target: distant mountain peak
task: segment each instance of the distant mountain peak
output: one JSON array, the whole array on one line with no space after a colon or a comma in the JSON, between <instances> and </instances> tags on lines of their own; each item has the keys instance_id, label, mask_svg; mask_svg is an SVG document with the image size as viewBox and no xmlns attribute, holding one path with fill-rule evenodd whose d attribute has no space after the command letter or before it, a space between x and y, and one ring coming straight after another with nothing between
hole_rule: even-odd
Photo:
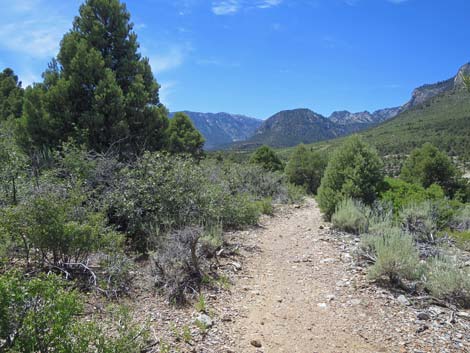
<instances>
[{"instance_id":1,"label":"distant mountain peak","mask_svg":"<svg viewBox=\"0 0 470 353\"><path fill-rule=\"evenodd\" d=\"M205 149L212 150L228 145L234 142L246 140L253 135L256 130L262 123L262 121L254 118L239 114L232 114L223 112L217 113L206 113L187 111L182 112L188 115L196 127L205 138ZM172 112L170 116L175 115Z\"/></svg>"}]
</instances>

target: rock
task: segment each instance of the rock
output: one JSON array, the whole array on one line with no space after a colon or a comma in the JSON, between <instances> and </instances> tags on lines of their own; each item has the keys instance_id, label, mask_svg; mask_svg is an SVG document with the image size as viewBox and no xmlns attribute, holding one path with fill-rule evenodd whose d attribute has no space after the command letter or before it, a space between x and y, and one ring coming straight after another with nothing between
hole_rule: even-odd
<instances>
[{"instance_id":1,"label":"rock","mask_svg":"<svg viewBox=\"0 0 470 353\"><path fill-rule=\"evenodd\" d=\"M330 294L326 296L327 301L331 302L332 301L336 298L336 296L332 294Z\"/></svg>"},{"instance_id":2,"label":"rock","mask_svg":"<svg viewBox=\"0 0 470 353\"><path fill-rule=\"evenodd\" d=\"M257 348L261 348L262 346L261 342L260 341L255 339L256 340L253 340L249 343L253 346Z\"/></svg>"},{"instance_id":3,"label":"rock","mask_svg":"<svg viewBox=\"0 0 470 353\"><path fill-rule=\"evenodd\" d=\"M333 258L325 258L327 259L322 259L320 262L320 263L325 264L334 263L337 261Z\"/></svg>"},{"instance_id":4,"label":"rock","mask_svg":"<svg viewBox=\"0 0 470 353\"><path fill-rule=\"evenodd\" d=\"M403 295L400 295L397 299L398 302L403 305L407 306L411 305L411 304L407 298Z\"/></svg>"},{"instance_id":5,"label":"rock","mask_svg":"<svg viewBox=\"0 0 470 353\"><path fill-rule=\"evenodd\" d=\"M325 228L323 227L325 226L321 225L320 224L319 229L323 230Z\"/></svg>"},{"instance_id":6,"label":"rock","mask_svg":"<svg viewBox=\"0 0 470 353\"><path fill-rule=\"evenodd\" d=\"M462 311L460 311L456 313L456 315L462 318L470 319L470 313Z\"/></svg>"},{"instance_id":7,"label":"rock","mask_svg":"<svg viewBox=\"0 0 470 353\"><path fill-rule=\"evenodd\" d=\"M302 206L297 204L295 205L294 206L295 209L300 209L301 207Z\"/></svg>"},{"instance_id":8,"label":"rock","mask_svg":"<svg viewBox=\"0 0 470 353\"><path fill-rule=\"evenodd\" d=\"M421 312L417 314L417 317L419 320L426 321L430 320L431 318L430 314L425 312Z\"/></svg>"},{"instance_id":9,"label":"rock","mask_svg":"<svg viewBox=\"0 0 470 353\"><path fill-rule=\"evenodd\" d=\"M208 315L204 314L200 314L196 319L198 322L202 323L205 327L209 328L213 326L213 320Z\"/></svg>"},{"instance_id":10,"label":"rock","mask_svg":"<svg viewBox=\"0 0 470 353\"><path fill-rule=\"evenodd\" d=\"M240 271L242 268L241 264L237 262L232 262L232 265L236 271Z\"/></svg>"},{"instance_id":11,"label":"rock","mask_svg":"<svg viewBox=\"0 0 470 353\"><path fill-rule=\"evenodd\" d=\"M317 306L323 309L327 308L327 304L325 303L318 303Z\"/></svg>"},{"instance_id":12,"label":"rock","mask_svg":"<svg viewBox=\"0 0 470 353\"><path fill-rule=\"evenodd\" d=\"M360 299L353 299L350 301L351 305L352 305L356 306L361 304L362 302L362 300Z\"/></svg>"}]
</instances>

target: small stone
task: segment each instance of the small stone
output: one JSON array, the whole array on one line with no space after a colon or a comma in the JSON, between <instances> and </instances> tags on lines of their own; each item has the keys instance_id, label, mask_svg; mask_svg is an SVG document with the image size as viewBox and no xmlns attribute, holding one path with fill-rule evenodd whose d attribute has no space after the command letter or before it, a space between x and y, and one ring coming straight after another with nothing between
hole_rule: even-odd
<instances>
[{"instance_id":1,"label":"small stone","mask_svg":"<svg viewBox=\"0 0 470 353\"><path fill-rule=\"evenodd\" d=\"M470 313L462 311L460 311L455 314L458 316L464 318L470 318Z\"/></svg>"},{"instance_id":2,"label":"small stone","mask_svg":"<svg viewBox=\"0 0 470 353\"><path fill-rule=\"evenodd\" d=\"M331 302L332 301L336 298L336 296L332 294L330 294L326 296L327 301Z\"/></svg>"},{"instance_id":3,"label":"small stone","mask_svg":"<svg viewBox=\"0 0 470 353\"><path fill-rule=\"evenodd\" d=\"M400 295L397 299L397 301L401 304L406 306L410 306L411 304L407 298L403 295Z\"/></svg>"},{"instance_id":4,"label":"small stone","mask_svg":"<svg viewBox=\"0 0 470 353\"><path fill-rule=\"evenodd\" d=\"M319 229L323 230L325 228L323 227L325 226L321 225L320 224Z\"/></svg>"},{"instance_id":5,"label":"small stone","mask_svg":"<svg viewBox=\"0 0 470 353\"><path fill-rule=\"evenodd\" d=\"M232 265L236 271L240 271L242 268L241 264L237 262L232 262Z\"/></svg>"},{"instance_id":6,"label":"small stone","mask_svg":"<svg viewBox=\"0 0 470 353\"><path fill-rule=\"evenodd\" d=\"M337 261L333 258L325 258L327 259L322 259L320 262L320 263L325 264L334 263Z\"/></svg>"},{"instance_id":7,"label":"small stone","mask_svg":"<svg viewBox=\"0 0 470 353\"><path fill-rule=\"evenodd\" d=\"M198 322L202 323L205 327L209 328L213 326L213 320L208 315L204 314L200 314L196 319Z\"/></svg>"},{"instance_id":8,"label":"small stone","mask_svg":"<svg viewBox=\"0 0 470 353\"><path fill-rule=\"evenodd\" d=\"M325 303L318 303L317 306L323 309L327 308L327 304Z\"/></svg>"},{"instance_id":9,"label":"small stone","mask_svg":"<svg viewBox=\"0 0 470 353\"><path fill-rule=\"evenodd\" d=\"M356 306L361 304L362 302L362 300L360 299L353 299L350 301L351 305Z\"/></svg>"},{"instance_id":10,"label":"small stone","mask_svg":"<svg viewBox=\"0 0 470 353\"><path fill-rule=\"evenodd\" d=\"M431 319L431 315L430 317L429 313L423 312L421 312L417 314L417 318L420 320L425 321L427 321Z\"/></svg>"},{"instance_id":11,"label":"small stone","mask_svg":"<svg viewBox=\"0 0 470 353\"><path fill-rule=\"evenodd\" d=\"M251 343L251 345L257 348L261 348L262 346L261 342L258 340L253 340L249 343Z\"/></svg>"}]
</instances>

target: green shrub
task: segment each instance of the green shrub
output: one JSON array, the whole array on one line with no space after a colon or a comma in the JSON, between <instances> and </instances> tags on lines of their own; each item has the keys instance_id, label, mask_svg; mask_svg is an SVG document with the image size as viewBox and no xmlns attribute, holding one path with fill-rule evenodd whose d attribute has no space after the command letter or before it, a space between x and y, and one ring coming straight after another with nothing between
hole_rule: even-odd
<instances>
[{"instance_id":1,"label":"green shrub","mask_svg":"<svg viewBox=\"0 0 470 353\"><path fill-rule=\"evenodd\" d=\"M420 204L410 204L401 211L399 216L403 229L414 236L418 241L427 242L434 242L438 231L437 218L437 214L436 210L431 202L424 202Z\"/></svg>"},{"instance_id":2,"label":"green shrub","mask_svg":"<svg viewBox=\"0 0 470 353\"><path fill-rule=\"evenodd\" d=\"M282 174L269 172L256 165L240 165L229 162L220 163L214 160L195 163L193 159L182 156L170 156L158 153L146 153L131 167L122 170L120 180L108 200L108 212L111 222L117 225L119 230L126 232L132 246L138 251L145 252L157 246L160 238L172 230L193 225L209 225L220 224L225 228L238 228L256 223L260 214L259 206L255 202L271 198L276 201L282 201L288 198L286 188Z\"/></svg>"},{"instance_id":3,"label":"green shrub","mask_svg":"<svg viewBox=\"0 0 470 353\"><path fill-rule=\"evenodd\" d=\"M303 186L299 186L289 183L288 183L286 188L287 190L287 202L291 204L296 204L301 203L305 200L306 192L305 188Z\"/></svg>"},{"instance_id":4,"label":"green shrub","mask_svg":"<svg viewBox=\"0 0 470 353\"><path fill-rule=\"evenodd\" d=\"M447 235L454 240L456 245L461 249L466 251L470 251L470 231L447 231L443 233L443 234Z\"/></svg>"},{"instance_id":5,"label":"green shrub","mask_svg":"<svg viewBox=\"0 0 470 353\"><path fill-rule=\"evenodd\" d=\"M417 204L410 204L401 210L399 217L400 220L404 229L415 236L418 241L435 241L438 232L450 226L455 215L461 208L461 203L454 200L444 200L428 201Z\"/></svg>"},{"instance_id":6,"label":"green shrub","mask_svg":"<svg viewBox=\"0 0 470 353\"><path fill-rule=\"evenodd\" d=\"M464 187L461 174L450 158L444 153L429 143L426 143L420 148L415 149L404 163L401 171L400 178L409 183L416 183L426 188L434 184L440 185L447 195L453 197L456 193Z\"/></svg>"},{"instance_id":7,"label":"green shrub","mask_svg":"<svg viewBox=\"0 0 470 353\"><path fill-rule=\"evenodd\" d=\"M470 231L470 205L466 205L466 206L461 208L460 210L456 212L451 222L453 228L462 231Z\"/></svg>"},{"instance_id":8,"label":"green shrub","mask_svg":"<svg viewBox=\"0 0 470 353\"><path fill-rule=\"evenodd\" d=\"M32 352L39 351L46 352L54 349L59 352L72 351L76 347L84 344L81 337L75 342L74 332L76 331L75 322L75 317L82 312L82 307L75 293L65 291L61 282L58 278L52 277L24 280L17 274L7 274L0 277L0 350L9 350L25 352Z\"/></svg>"},{"instance_id":9,"label":"green shrub","mask_svg":"<svg viewBox=\"0 0 470 353\"><path fill-rule=\"evenodd\" d=\"M355 234L359 234L367 232L369 223L368 218L368 214L371 213L367 209L361 202L350 199L345 199L338 204L334 213L331 220L335 228L351 233Z\"/></svg>"},{"instance_id":10,"label":"green shrub","mask_svg":"<svg viewBox=\"0 0 470 353\"><path fill-rule=\"evenodd\" d=\"M254 152L250 159L250 162L262 166L265 170L273 172L277 171L281 171L285 168L282 162L276 154L270 147L266 146L261 146Z\"/></svg>"},{"instance_id":11,"label":"green shrub","mask_svg":"<svg viewBox=\"0 0 470 353\"><path fill-rule=\"evenodd\" d=\"M389 282L393 285L399 285L403 279L411 280L419 278L419 256L414 244L412 236L403 232L397 228L384 229L382 235L371 236L367 237L362 247L369 249L375 257L375 263L369 269L368 275L370 279L377 280L386 277Z\"/></svg>"},{"instance_id":12,"label":"green shrub","mask_svg":"<svg viewBox=\"0 0 470 353\"><path fill-rule=\"evenodd\" d=\"M403 208L411 204L415 204L430 200L442 200L445 196L444 192L440 186L436 184L432 184L429 188L426 189L420 185L393 178L385 178L385 191L381 193L380 197L383 201L392 203L394 211L397 213Z\"/></svg>"},{"instance_id":13,"label":"green shrub","mask_svg":"<svg viewBox=\"0 0 470 353\"><path fill-rule=\"evenodd\" d=\"M245 226L255 225L258 221L261 212L258 205L246 194L239 194L241 195L236 195L230 198L230 201L225 203L222 210L221 209L222 215L221 220L224 226L224 227L235 228L239 228Z\"/></svg>"},{"instance_id":14,"label":"green shrub","mask_svg":"<svg viewBox=\"0 0 470 353\"><path fill-rule=\"evenodd\" d=\"M318 192L318 199L319 205L325 216L329 220L334 212L338 203L345 198L351 198L359 200L368 205L372 204L376 199L378 193L383 186L383 181L382 162L376 152L358 136L353 136L334 152L327 167Z\"/></svg>"},{"instance_id":15,"label":"green shrub","mask_svg":"<svg viewBox=\"0 0 470 353\"><path fill-rule=\"evenodd\" d=\"M285 173L289 182L296 185L304 186L309 193L316 194L321 182L321 178L322 178L328 162L327 157L325 153L309 151L303 144L300 144L293 153L285 169Z\"/></svg>"},{"instance_id":16,"label":"green shrub","mask_svg":"<svg viewBox=\"0 0 470 353\"><path fill-rule=\"evenodd\" d=\"M72 353L91 352L104 353L111 352L120 353L133 352L138 353L144 348L146 335L145 330L133 324L128 315L124 315L122 311L116 312L109 322L82 322L80 318L83 313L83 304L77 293L66 290L65 284L56 276L45 276L31 279L25 278L16 273L8 273L0 277L0 352L62 352Z\"/></svg>"},{"instance_id":17,"label":"green shrub","mask_svg":"<svg viewBox=\"0 0 470 353\"><path fill-rule=\"evenodd\" d=\"M255 204L259 210L260 213L266 215L273 215L274 211L274 210L271 198L267 198L257 201L255 201Z\"/></svg>"},{"instance_id":18,"label":"green shrub","mask_svg":"<svg viewBox=\"0 0 470 353\"><path fill-rule=\"evenodd\" d=\"M122 246L122 236L107 228L105 216L100 213L90 211L81 206L82 199L71 199L63 198L53 193L48 192L41 194L36 194L19 206L7 208L0 210L0 225L6 233L9 239L13 241L27 261L36 261L42 264L46 263L56 266L62 266L68 263L84 263L93 252L114 250Z\"/></svg>"},{"instance_id":19,"label":"green shrub","mask_svg":"<svg viewBox=\"0 0 470 353\"><path fill-rule=\"evenodd\" d=\"M432 295L438 298L447 300L466 307L470 307L470 271L467 269L463 269L459 268L458 264L450 258L441 256L431 259L428 263L428 271L425 283L426 288L430 291Z\"/></svg>"}]
</instances>

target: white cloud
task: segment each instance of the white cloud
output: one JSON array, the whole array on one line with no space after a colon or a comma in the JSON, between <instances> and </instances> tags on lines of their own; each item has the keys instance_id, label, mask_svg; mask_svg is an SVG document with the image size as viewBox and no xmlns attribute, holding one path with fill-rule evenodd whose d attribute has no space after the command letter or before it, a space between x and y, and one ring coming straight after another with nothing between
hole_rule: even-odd
<instances>
[{"instance_id":1,"label":"white cloud","mask_svg":"<svg viewBox=\"0 0 470 353\"><path fill-rule=\"evenodd\" d=\"M167 81L162 83L159 91L160 101L168 108L171 104L171 98L174 94L176 91L176 87L178 86L178 82L176 81Z\"/></svg>"},{"instance_id":2,"label":"white cloud","mask_svg":"<svg viewBox=\"0 0 470 353\"><path fill-rule=\"evenodd\" d=\"M52 57L56 55L58 51L61 38L68 28L69 24L61 19L54 18L50 18L45 20L28 20L20 22L9 23L0 25L0 46L15 52L22 53L34 58L43 58Z\"/></svg>"},{"instance_id":3,"label":"white cloud","mask_svg":"<svg viewBox=\"0 0 470 353\"><path fill-rule=\"evenodd\" d=\"M0 13L2 13L4 20L0 25L0 46L8 50L26 55L31 58L48 58L56 55L59 47L60 41L64 33L71 27L72 17L67 17L63 12L63 8L54 2L42 0L16 0L14 1L1 1L0 6ZM79 0L74 0L71 2L76 2Z\"/></svg>"},{"instance_id":4,"label":"white cloud","mask_svg":"<svg viewBox=\"0 0 470 353\"><path fill-rule=\"evenodd\" d=\"M245 8L251 8L266 9L278 6L284 1L282 0L216 0L212 2L212 12L216 15L229 15L234 14Z\"/></svg>"},{"instance_id":5,"label":"white cloud","mask_svg":"<svg viewBox=\"0 0 470 353\"><path fill-rule=\"evenodd\" d=\"M172 45L165 53L161 52L158 54L153 54L148 55L153 72L157 74L174 69L182 65L190 49L188 45Z\"/></svg>"},{"instance_id":6,"label":"white cloud","mask_svg":"<svg viewBox=\"0 0 470 353\"><path fill-rule=\"evenodd\" d=\"M239 0L227 0L225 1L218 1L214 2L212 8L212 12L216 15L226 15L233 14L239 11L241 5Z\"/></svg>"}]
</instances>

